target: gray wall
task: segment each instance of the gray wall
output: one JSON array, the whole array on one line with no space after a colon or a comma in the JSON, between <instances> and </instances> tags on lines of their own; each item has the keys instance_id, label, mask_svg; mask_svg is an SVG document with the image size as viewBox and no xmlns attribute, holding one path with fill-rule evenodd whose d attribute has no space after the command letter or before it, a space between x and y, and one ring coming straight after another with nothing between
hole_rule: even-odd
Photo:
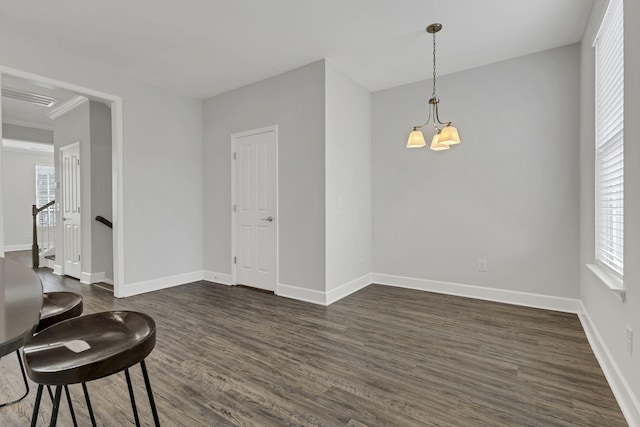
<instances>
[{"instance_id":1,"label":"gray wall","mask_svg":"<svg viewBox=\"0 0 640 427\"><path fill-rule=\"evenodd\" d=\"M125 233L123 279L125 285L202 270L203 193L202 156L202 101L116 74L103 67L50 48L45 48L0 36L0 65L37 74L122 97L123 101L123 155L124 215L120 220Z\"/></svg>"},{"instance_id":2,"label":"gray wall","mask_svg":"<svg viewBox=\"0 0 640 427\"><path fill-rule=\"evenodd\" d=\"M301 68L204 100L204 270L229 274L231 266L231 227L230 134L278 124L279 200L279 263L280 283L320 291L325 291L325 181L324 142L325 138L324 61L320 61Z\"/></svg>"},{"instance_id":3,"label":"gray wall","mask_svg":"<svg viewBox=\"0 0 640 427\"><path fill-rule=\"evenodd\" d=\"M94 101L88 101L57 118L54 122L54 142L56 162L56 171L61 171L60 158L60 148L76 142L80 142L81 163L81 195L82 273L105 273L107 278L113 278L113 259L112 230L94 220L98 214L108 219L112 218L112 185L111 112L109 107ZM58 228L57 245L62 247L62 228ZM56 264L61 265L63 261L61 252L57 252ZM56 180L61 188L61 173L57 172ZM60 190L57 190L56 200L61 200Z\"/></svg>"},{"instance_id":4,"label":"gray wall","mask_svg":"<svg viewBox=\"0 0 640 427\"><path fill-rule=\"evenodd\" d=\"M91 100L90 104L91 184L91 250L92 272L105 272L106 278L113 279L113 230L94 220L98 214L112 221L112 155L111 110L108 106Z\"/></svg>"},{"instance_id":5,"label":"gray wall","mask_svg":"<svg viewBox=\"0 0 640 427\"><path fill-rule=\"evenodd\" d=\"M81 238L82 242L81 255L81 262L82 272L92 273L91 245L92 241L91 192L91 154L90 131L90 103L86 102L54 120L54 148L56 179L57 183L56 198L58 209L62 212L60 201L62 200L61 191L62 170L60 160L60 148L78 142L80 143L80 170L81 178L80 193ZM56 256L55 265L63 266L63 228L59 225L56 236ZM62 215L58 215L58 225L62 220Z\"/></svg>"},{"instance_id":6,"label":"gray wall","mask_svg":"<svg viewBox=\"0 0 640 427\"><path fill-rule=\"evenodd\" d=\"M371 249L371 96L369 92L336 67L330 62L326 60L326 103L325 107L326 127L325 155L326 219L326 289L330 290L362 276L372 271Z\"/></svg>"},{"instance_id":7,"label":"gray wall","mask_svg":"<svg viewBox=\"0 0 640 427\"><path fill-rule=\"evenodd\" d=\"M640 149L638 142L640 138L640 83L638 77L640 73L640 27L637 23L637 18L640 14L640 2L624 0L625 76L624 137L625 187L624 282L626 290L626 302L621 301L584 265L595 262L595 209L594 192L595 136L594 127L595 83L595 53L592 45L607 2L603 0L596 0L581 45L581 110L580 133L581 138L580 155L581 232L580 271L580 296L588 314L605 344L609 353L636 399L640 398L640 334L640 287L640 266L637 261L640 256ZM634 335L633 356L626 352L626 325L632 328ZM640 412L630 404L624 414L630 414L636 423L640 422Z\"/></svg>"},{"instance_id":8,"label":"gray wall","mask_svg":"<svg viewBox=\"0 0 640 427\"><path fill-rule=\"evenodd\" d=\"M373 263L375 272L379 273L571 298L578 298L579 199L578 139L579 95L579 45L572 45L437 78L441 119L454 121L463 143L447 151L433 152L427 148L405 149L408 133L414 125L425 122L431 89L430 80L373 93ZM487 273L478 272L477 259L487 259ZM433 133L426 127L425 137L429 142Z\"/></svg>"},{"instance_id":9,"label":"gray wall","mask_svg":"<svg viewBox=\"0 0 640 427\"><path fill-rule=\"evenodd\" d=\"M2 128L3 138L34 142L38 142L42 143L53 144L53 131L29 127L3 123Z\"/></svg>"},{"instance_id":10,"label":"gray wall","mask_svg":"<svg viewBox=\"0 0 640 427\"><path fill-rule=\"evenodd\" d=\"M53 165L54 160L53 153L46 153L23 150L2 149L3 170L2 185L4 208L4 222L5 238L4 242L5 248L12 246L29 245L29 250L32 243L32 224L31 207L36 202L35 190L36 186L35 179L35 165Z\"/></svg>"}]
</instances>

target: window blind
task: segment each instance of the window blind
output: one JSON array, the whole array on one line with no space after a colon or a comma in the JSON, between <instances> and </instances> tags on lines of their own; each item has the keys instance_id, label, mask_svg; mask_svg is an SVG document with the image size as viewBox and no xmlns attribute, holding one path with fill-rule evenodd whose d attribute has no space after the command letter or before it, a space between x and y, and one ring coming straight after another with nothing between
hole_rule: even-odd
<instances>
[{"instance_id":1,"label":"window blind","mask_svg":"<svg viewBox=\"0 0 640 427\"><path fill-rule=\"evenodd\" d=\"M36 206L40 207L55 199L55 170L53 166L36 165ZM55 209L50 207L38 216L40 226L51 226L55 225Z\"/></svg>"},{"instance_id":2,"label":"window blind","mask_svg":"<svg viewBox=\"0 0 640 427\"><path fill-rule=\"evenodd\" d=\"M621 278L623 274L624 246L624 119L624 59L623 26L623 0L611 0L595 41L596 83L596 262L609 268Z\"/></svg>"}]
</instances>

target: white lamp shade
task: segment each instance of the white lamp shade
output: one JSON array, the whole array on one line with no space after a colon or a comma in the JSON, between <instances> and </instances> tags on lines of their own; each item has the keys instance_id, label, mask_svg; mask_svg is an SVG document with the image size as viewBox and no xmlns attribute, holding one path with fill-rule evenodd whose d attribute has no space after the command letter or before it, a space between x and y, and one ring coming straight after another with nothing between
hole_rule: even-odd
<instances>
[{"instance_id":1,"label":"white lamp shade","mask_svg":"<svg viewBox=\"0 0 640 427\"><path fill-rule=\"evenodd\" d=\"M441 131L439 141L442 144L449 145L447 146L458 144L460 143L460 140L457 129L453 126L447 126Z\"/></svg>"},{"instance_id":2,"label":"white lamp shade","mask_svg":"<svg viewBox=\"0 0 640 427\"><path fill-rule=\"evenodd\" d=\"M415 130L410 133L407 144L407 148L415 148L424 147L426 144L423 133L419 130Z\"/></svg>"},{"instance_id":3,"label":"white lamp shade","mask_svg":"<svg viewBox=\"0 0 640 427\"><path fill-rule=\"evenodd\" d=\"M441 134L435 134L432 140L432 142L430 148L431 150L436 151L447 150L451 148L448 145L441 143L439 139Z\"/></svg>"}]
</instances>

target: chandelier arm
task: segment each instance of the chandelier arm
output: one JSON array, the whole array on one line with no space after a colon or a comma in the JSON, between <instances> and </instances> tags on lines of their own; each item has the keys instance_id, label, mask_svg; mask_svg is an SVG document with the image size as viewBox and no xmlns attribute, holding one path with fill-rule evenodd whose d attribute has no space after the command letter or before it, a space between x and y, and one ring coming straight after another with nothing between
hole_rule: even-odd
<instances>
[{"instance_id":1,"label":"chandelier arm","mask_svg":"<svg viewBox=\"0 0 640 427\"><path fill-rule=\"evenodd\" d=\"M428 110L429 114L428 117L426 121L426 122L421 125L417 126L414 126L414 130L417 130L422 128L429 124L431 122L432 114L432 109L430 104Z\"/></svg>"},{"instance_id":2,"label":"chandelier arm","mask_svg":"<svg viewBox=\"0 0 640 427\"><path fill-rule=\"evenodd\" d=\"M434 125L435 127L435 122L436 120L439 124L447 126L451 125L452 122L443 122L439 119L438 110L438 105L436 102L435 106Z\"/></svg>"}]
</instances>

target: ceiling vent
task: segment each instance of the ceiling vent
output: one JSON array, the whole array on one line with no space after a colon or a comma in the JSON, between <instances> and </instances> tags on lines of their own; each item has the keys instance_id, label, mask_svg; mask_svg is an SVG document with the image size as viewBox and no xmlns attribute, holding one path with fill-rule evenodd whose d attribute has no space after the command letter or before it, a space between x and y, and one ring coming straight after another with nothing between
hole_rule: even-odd
<instances>
[{"instance_id":1,"label":"ceiling vent","mask_svg":"<svg viewBox=\"0 0 640 427\"><path fill-rule=\"evenodd\" d=\"M57 99L47 96L24 91L15 89L7 88L2 88L2 96L5 97L30 103L36 105L47 107L51 107L57 100Z\"/></svg>"}]
</instances>

